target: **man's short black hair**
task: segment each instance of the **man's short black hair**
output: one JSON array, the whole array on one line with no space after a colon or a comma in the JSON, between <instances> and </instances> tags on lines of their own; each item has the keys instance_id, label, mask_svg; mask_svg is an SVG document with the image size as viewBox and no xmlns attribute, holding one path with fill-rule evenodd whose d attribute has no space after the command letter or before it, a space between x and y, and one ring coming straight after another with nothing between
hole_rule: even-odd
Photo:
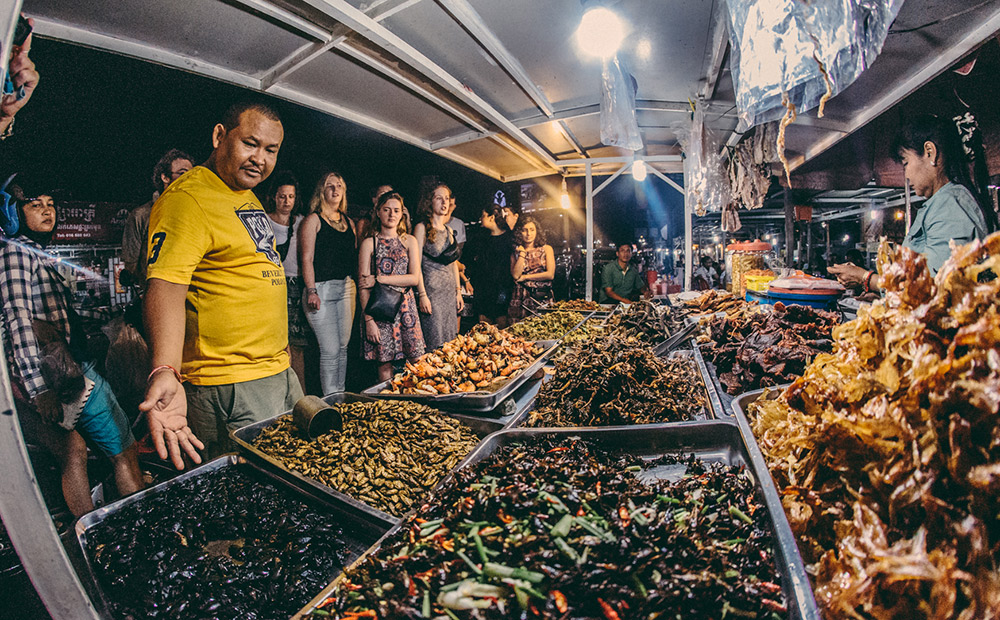
<instances>
[{"instance_id":1,"label":"man's short black hair","mask_svg":"<svg viewBox=\"0 0 1000 620\"><path fill-rule=\"evenodd\" d=\"M163 155L154 167L152 178L154 186L158 192L163 192L165 187L161 177L164 175L169 176L172 169L173 162L180 159L184 159L190 162L194 165L194 159L186 153L178 149L172 149Z\"/></svg>"},{"instance_id":2,"label":"man's short black hair","mask_svg":"<svg viewBox=\"0 0 1000 620\"><path fill-rule=\"evenodd\" d=\"M621 241L617 243L616 242L615 248L616 252L620 250L623 246L627 246L631 249L633 244L630 242L625 241Z\"/></svg>"},{"instance_id":3,"label":"man's short black hair","mask_svg":"<svg viewBox=\"0 0 1000 620\"><path fill-rule=\"evenodd\" d=\"M251 100L246 100L235 103L228 108L224 114L221 123L227 132L230 131L239 125L240 118L244 112L252 110L261 114L267 118L281 123L281 118L277 111L271 106L263 101Z\"/></svg>"}]
</instances>

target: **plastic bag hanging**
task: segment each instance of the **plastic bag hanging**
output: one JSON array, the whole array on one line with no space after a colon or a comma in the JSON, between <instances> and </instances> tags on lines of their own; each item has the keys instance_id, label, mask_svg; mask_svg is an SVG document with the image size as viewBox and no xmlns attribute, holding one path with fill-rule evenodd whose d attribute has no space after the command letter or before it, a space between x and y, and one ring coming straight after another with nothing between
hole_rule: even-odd
<instances>
[{"instance_id":1,"label":"plastic bag hanging","mask_svg":"<svg viewBox=\"0 0 1000 620\"><path fill-rule=\"evenodd\" d=\"M868 68L880 52L889 28L905 0L732 0L728 0L731 61L741 130L781 118L790 105L804 112L820 106L854 82L863 71ZM787 105L782 103L783 96L787 96Z\"/></svg>"},{"instance_id":2,"label":"plastic bag hanging","mask_svg":"<svg viewBox=\"0 0 1000 620\"><path fill-rule=\"evenodd\" d=\"M617 146L633 151L641 149L643 145L636 117L635 98L637 87L634 77L625 70L623 63L616 56L604 60L602 72L602 93L600 113L601 131L601 143L610 146Z\"/></svg>"},{"instance_id":3,"label":"plastic bag hanging","mask_svg":"<svg viewBox=\"0 0 1000 620\"><path fill-rule=\"evenodd\" d=\"M699 103L695 108L690 128L680 127L674 130L684 154L685 186L690 206L698 216L704 216L708 211L719 212L732 200L728 177L723 167L721 155L721 138L705 129L705 107Z\"/></svg>"}]
</instances>

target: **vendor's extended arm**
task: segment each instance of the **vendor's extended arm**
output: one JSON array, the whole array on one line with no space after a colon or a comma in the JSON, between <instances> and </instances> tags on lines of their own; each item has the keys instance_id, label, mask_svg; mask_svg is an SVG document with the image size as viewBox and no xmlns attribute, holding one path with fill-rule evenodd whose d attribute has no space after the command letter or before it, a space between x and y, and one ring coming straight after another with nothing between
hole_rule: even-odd
<instances>
[{"instance_id":1,"label":"vendor's extended arm","mask_svg":"<svg viewBox=\"0 0 1000 620\"><path fill-rule=\"evenodd\" d=\"M172 371L164 369L151 374L144 402L139 405L140 410L147 413L151 435L159 457L165 459L169 457L177 469L184 469L182 450L196 463L202 462L197 450L205 447L188 426L185 390ZM152 369L169 366L178 370L181 366L185 329L185 302L188 286L169 282L156 278L150 278L144 304L144 319L151 350Z\"/></svg>"}]
</instances>

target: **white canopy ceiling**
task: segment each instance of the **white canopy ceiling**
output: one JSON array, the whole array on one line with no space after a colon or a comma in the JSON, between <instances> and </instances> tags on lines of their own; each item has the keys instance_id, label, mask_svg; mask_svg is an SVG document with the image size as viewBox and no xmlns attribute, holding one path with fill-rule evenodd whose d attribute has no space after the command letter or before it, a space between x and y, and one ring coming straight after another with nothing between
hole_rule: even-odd
<instances>
[{"instance_id":1,"label":"white canopy ceiling","mask_svg":"<svg viewBox=\"0 0 1000 620\"><path fill-rule=\"evenodd\" d=\"M38 34L145 59L271 94L358 123L436 153L504 181L562 172L580 173L583 159L593 159L595 172L616 170L621 164L600 161L633 154L600 144L600 61L580 55L572 38L583 11L580 0L187 0L168 2L148 0L25 0L23 10L35 19ZM618 0L611 3L631 28L623 52L638 83L638 117L645 147L638 155L665 173L681 170L674 127L688 122L689 100L707 99L709 127L732 137L736 122L732 84L725 63L727 43L724 0ZM829 103L825 119L804 117L788 130L787 145L795 168L876 117L1000 29L1000 2L976 0L907 0L893 29L915 28L959 12L955 17L910 33L891 34L878 61L853 85Z\"/></svg>"}]
</instances>

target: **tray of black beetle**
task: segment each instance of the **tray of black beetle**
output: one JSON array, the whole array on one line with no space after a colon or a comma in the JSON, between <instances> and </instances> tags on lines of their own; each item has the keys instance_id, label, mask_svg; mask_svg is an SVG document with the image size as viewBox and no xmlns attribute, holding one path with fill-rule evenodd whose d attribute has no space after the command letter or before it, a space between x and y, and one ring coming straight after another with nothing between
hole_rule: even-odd
<instances>
[{"instance_id":1,"label":"tray of black beetle","mask_svg":"<svg viewBox=\"0 0 1000 620\"><path fill-rule=\"evenodd\" d=\"M389 529L385 523L363 519L335 498L305 493L237 456L224 456L161 484L82 516L76 524L77 538L101 599L95 602L109 618L289 618L348 564L360 556Z\"/></svg>"}]
</instances>

